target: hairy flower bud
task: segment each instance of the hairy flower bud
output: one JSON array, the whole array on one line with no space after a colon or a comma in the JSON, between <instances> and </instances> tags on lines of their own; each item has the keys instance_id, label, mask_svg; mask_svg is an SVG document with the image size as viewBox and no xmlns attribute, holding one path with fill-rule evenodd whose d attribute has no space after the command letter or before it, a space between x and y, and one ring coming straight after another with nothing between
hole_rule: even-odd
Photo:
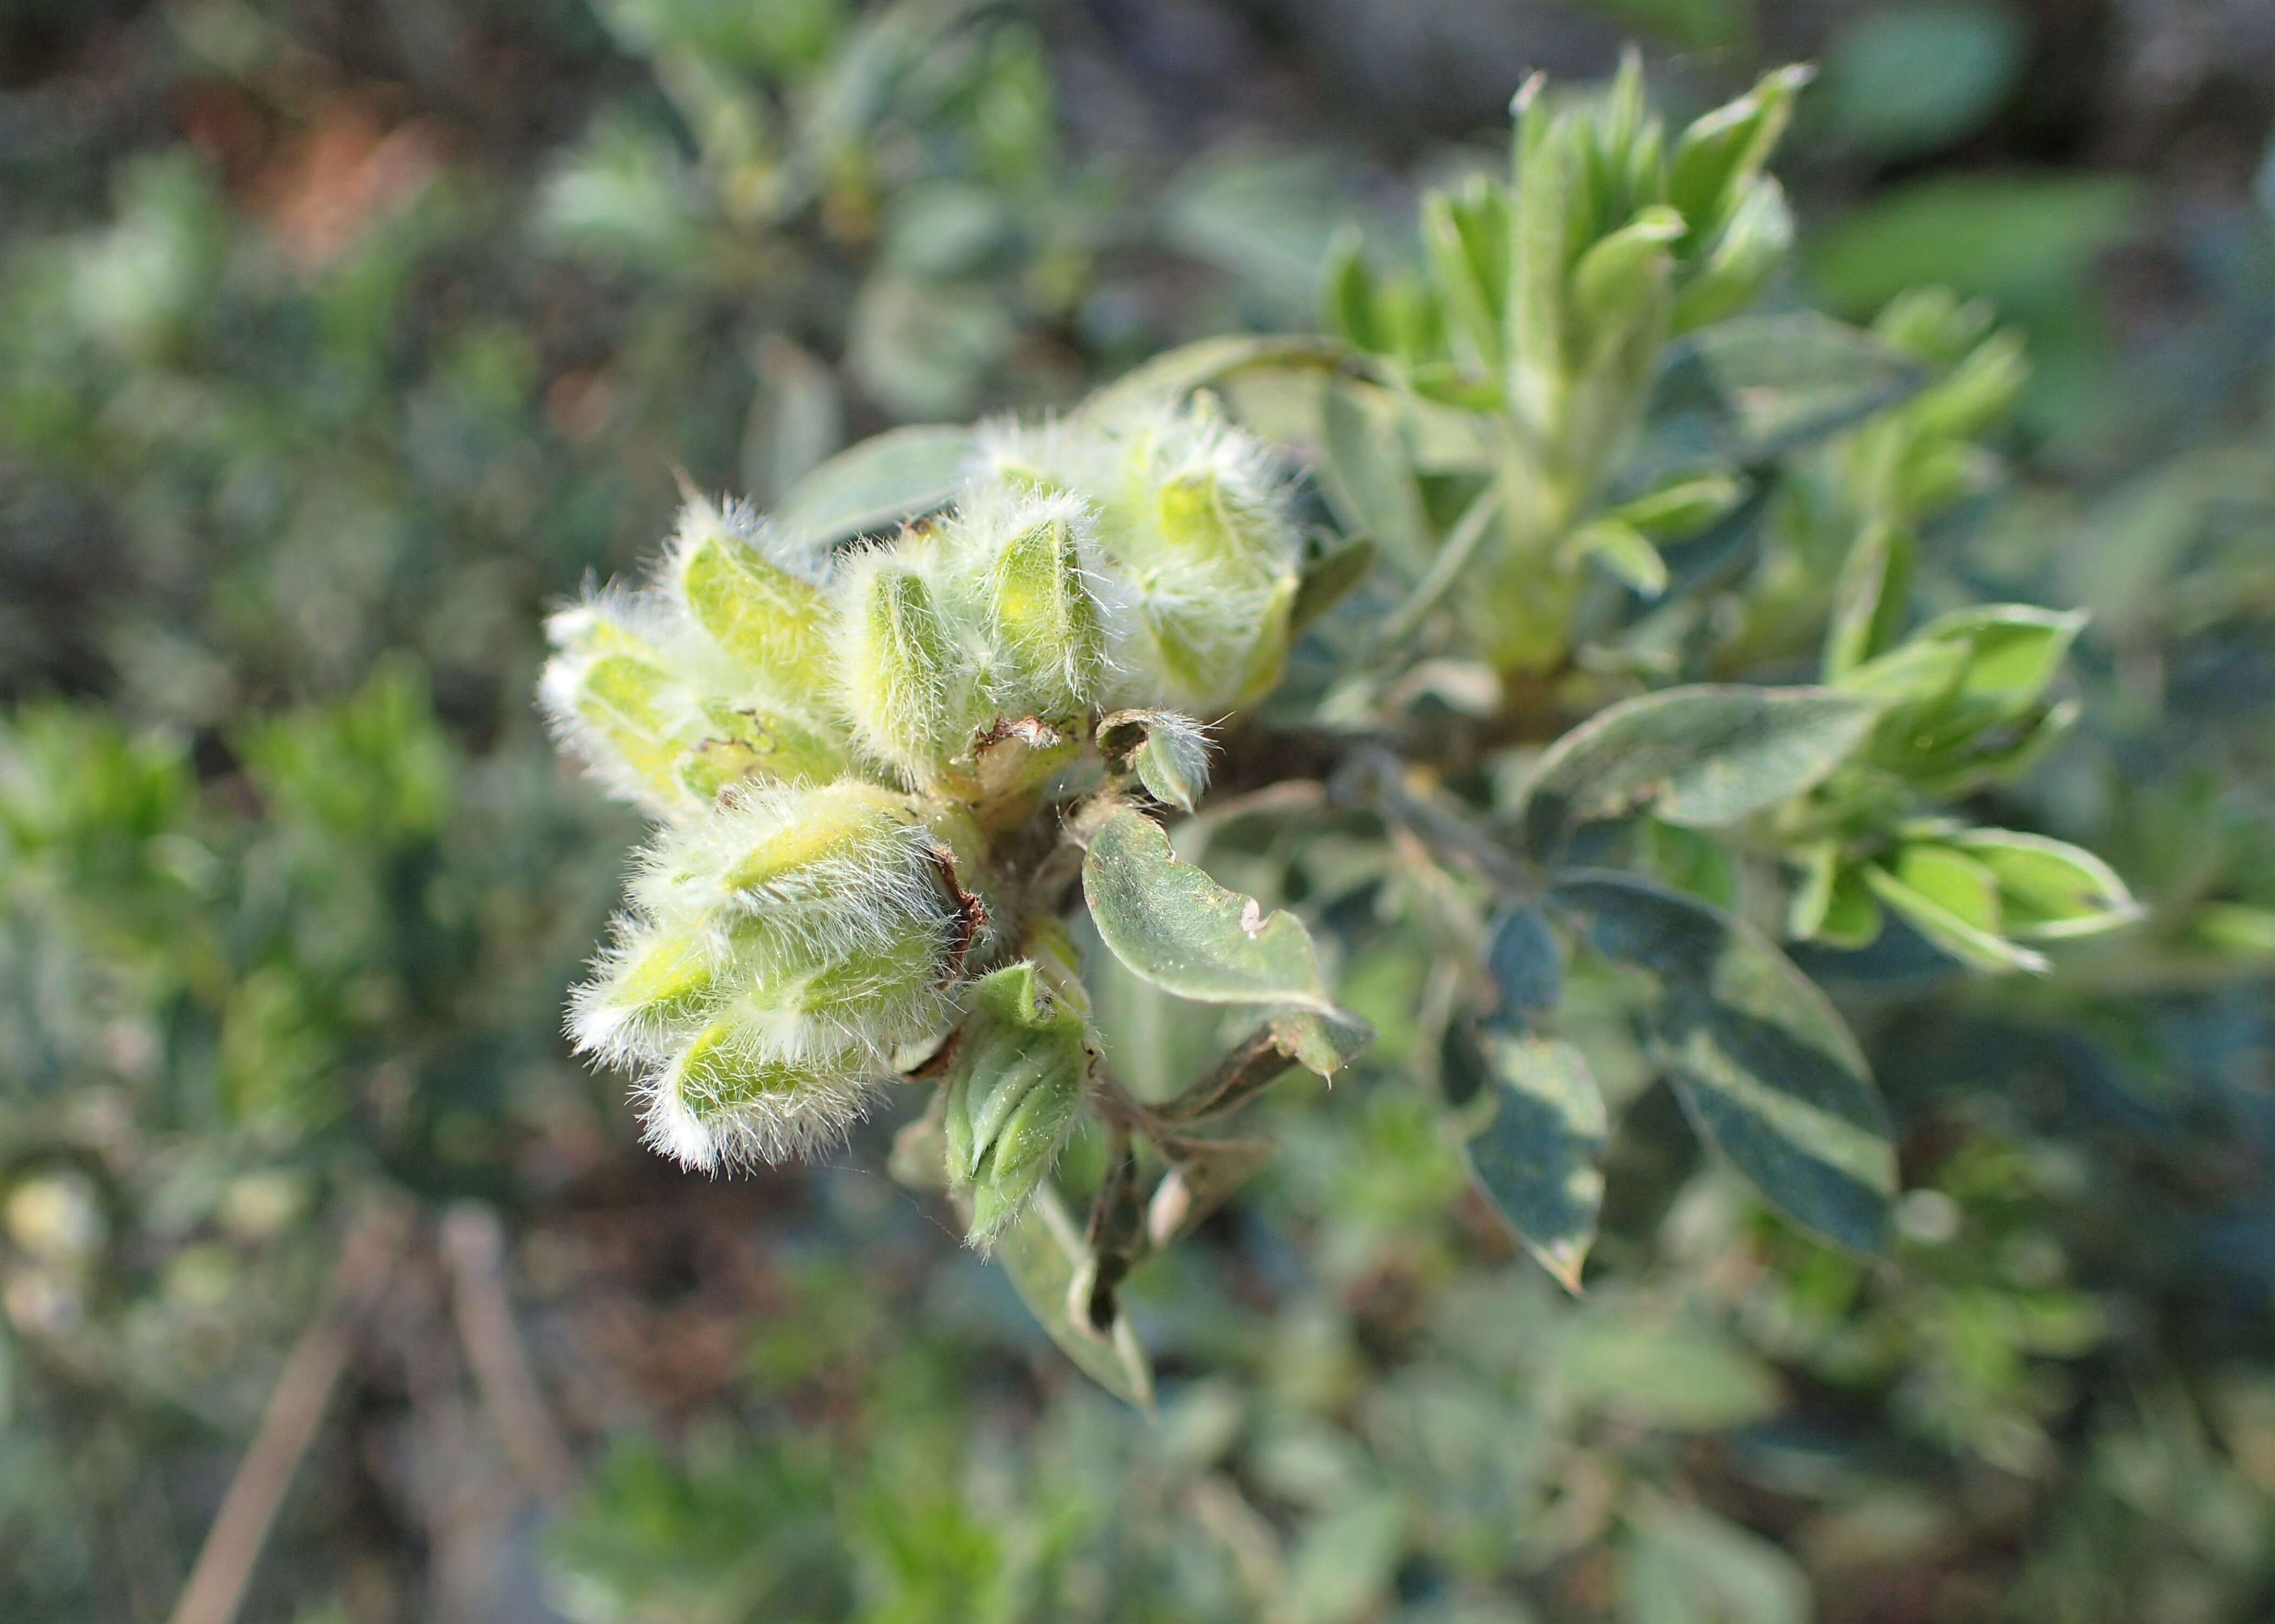
<instances>
[{"instance_id":1,"label":"hairy flower bud","mask_svg":"<svg viewBox=\"0 0 2275 1624\"><path fill-rule=\"evenodd\" d=\"M825 695L830 661L830 607L820 585L794 572L767 553L767 532L747 510L694 499L684 508L662 572L692 620L726 655L754 674L775 696L811 704Z\"/></svg>"},{"instance_id":2,"label":"hairy flower bud","mask_svg":"<svg viewBox=\"0 0 2275 1624\"><path fill-rule=\"evenodd\" d=\"M1160 403L1105 421L1078 420L999 434L986 451L990 472L1035 489L1073 492L1093 505L1103 571L1115 585L1108 617L1112 660L1100 698L1109 703L1172 706L1204 714L1224 710L1254 697L1276 681L1286 651L1300 547L1286 485L1263 445L1228 421L1212 402Z\"/></svg>"},{"instance_id":3,"label":"hairy flower bud","mask_svg":"<svg viewBox=\"0 0 2275 1624\"><path fill-rule=\"evenodd\" d=\"M877 550L859 555L845 565L837 582L840 608L837 669L840 701L862 747L913 784L928 784L963 743L971 725L973 675L964 651L941 613L923 566L931 560L905 551Z\"/></svg>"},{"instance_id":4,"label":"hairy flower bud","mask_svg":"<svg viewBox=\"0 0 2275 1624\"><path fill-rule=\"evenodd\" d=\"M556 651L540 684L540 700L557 732L614 792L665 817L679 817L739 782L802 782L834 776L843 766L843 751L797 710L745 691L722 697L721 674L707 668L705 650L690 647L683 628L654 600L600 597L554 616L547 629Z\"/></svg>"},{"instance_id":5,"label":"hairy flower bud","mask_svg":"<svg viewBox=\"0 0 2275 1624\"><path fill-rule=\"evenodd\" d=\"M698 823L664 834L646 854L614 945L572 1000L571 1027L581 1050L639 1068L652 1139L685 1161L708 1167L790 1154L832 1141L858 1112L870 1079L885 1074L898 1046L936 1035L952 1012L946 991L966 949L970 927L944 881L933 836L906 797L855 780L820 788L740 790Z\"/></svg>"},{"instance_id":6,"label":"hairy flower bud","mask_svg":"<svg viewBox=\"0 0 2275 1624\"><path fill-rule=\"evenodd\" d=\"M989 701L1004 716L1062 717L1077 714L1092 702L1106 668L1107 608L1100 597L1107 583L1088 561L1095 528L1082 500L1068 493L1010 495L981 488L968 495L964 510L942 537L943 563L952 604L983 646L984 682Z\"/></svg>"},{"instance_id":7,"label":"hairy flower bud","mask_svg":"<svg viewBox=\"0 0 2275 1624\"><path fill-rule=\"evenodd\" d=\"M950 1186L971 1193L973 1244L986 1246L1015 1218L1048 1173L1076 1124L1094 1060L1084 1016L1048 993L1034 964L1024 962L995 971L973 986L972 1012L949 1085L943 1121Z\"/></svg>"}]
</instances>

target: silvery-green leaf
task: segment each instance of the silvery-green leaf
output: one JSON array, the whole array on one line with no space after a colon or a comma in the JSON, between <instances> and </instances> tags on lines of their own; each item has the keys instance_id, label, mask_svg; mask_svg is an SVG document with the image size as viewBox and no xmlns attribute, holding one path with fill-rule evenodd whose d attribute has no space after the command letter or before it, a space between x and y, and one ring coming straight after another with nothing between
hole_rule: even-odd
<instances>
[{"instance_id":1,"label":"silvery-green leaf","mask_svg":"<svg viewBox=\"0 0 2275 1624\"><path fill-rule=\"evenodd\" d=\"M997 1240L994 1255L1032 1316L1071 1362L1109 1392L1142 1409L1152 1409L1153 1389L1151 1364L1124 1316L1117 1314L1113 1325L1101 1333L1076 1320L1069 1303L1073 1284L1088 1258L1081 1234L1054 1191L1045 1187Z\"/></svg>"},{"instance_id":2,"label":"silvery-green leaf","mask_svg":"<svg viewBox=\"0 0 2275 1624\"><path fill-rule=\"evenodd\" d=\"M1551 901L1583 919L1599 952L1652 972L1659 987L1650 1015L1655 1047L1693 1123L1768 1199L1799 1222L1860 1251L1878 1250L1896 1183L1887 1116L1856 1042L1824 994L1751 925L1681 894L1621 872L1581 872L1555 885Z\"/></svg>"},{"instance_id":3,"label":"silvery-green leaf","mask_svg":"<svg viewBox=\"0 0 2275 1624\"><path fill-rule=\"evenodd\" d=\"M1536 1258L1568 1289L1577 1293L1583 1258L1594 1235L1605 1183L1600 1165L1608 1133L1604 1103L1584 1058L1576 1048L1558 1039L1490 1030L1480 1035L1481 1048L1498 1083L1496 1114L1468 1146L1470 1163L1479 1185Z\"/></svg>"},{"instance_id":4,"label":"silvery-green leaf","mask_svg":"<svg viewBox=\"0 0 2275 1624\"><path fill-rule=\"evenodd\" d=\"M1285 912L1265 913L1257 900L1221 888L1201 868L1176 858L1165 832L1150 820L1125 808L1110 814L1093 835L1082 868L1085 895L1100 940L1138 977L1183 998L1205 1002L1288 1004L1330 1016L1336 1012L1325 990L1312 942L1301 922Z\"/></svg>"},{"instance_id":5,"label":"silvery-green leaf","mask_svg":"<svg viewBox=\"0 0 2275 1624\"><path fill-rule=\"evenodd\" d=\"M1699 685L1647 695L1611 706L1555 742L1541 759L1527 787L1523 820L1528 842L1536 853L1552 852L1577 824L1646 809L1667 822L1689 826L1723 825L1801 793L1818 782L1864 738L1878 710L1872 701L1823 689Z\"/></svg>"},{"instance_id":6,"label":"silvery-green leaf","mask_svg":"<svg viewBox=\"0 0 2275 1624\"><path fill-rule=\"evenodd\" d=\"M1668 353L1659 388L1676 411L1704 411L1700 426L1732 459L1751 465L1838 431L1908 397L1924 383L1924 373L1915 361L1870 333L1811 313L1740 317L1697 329L1677 343Z\"/></svg>"},{"instance_id":7,"label":"silvery-green leaf","mask_svg":"<svg viewBox=\"0 0 2275 1624\"><path fill-rule=\"evenodd\" d=\"M1554 1008L1561 998L1563 974L1561 951L1544 916L1538 908L1524 904L1509 910L1493 925L1485 952L1485 966L1498 990L1498 1002L1493 1017L1494 1023L1514 1032L1526 1030L1538 1016Z\"/></svg>"},{"instance_id":8,"label":"silvery-green leaf","mask_svg":"<svg viewBox=\"0 0 2275 1624\"><path fill-rule=\"evenodd\" d=\"M856 444L814 468L791 489L773 514L777 525L804 544L819 546L850 537L874 533L948 504L974 447L972 431L962 426L923 425L892 429Z\"/></svg>"},{"instance_id":9,"label":"silvery-green leaf","mask_svg":"<svg viewBox=\"0 0 2275 1624\"><path fill-rule=\"evenodd\" d=\"M1276 368L1313 371L1332 369L1350 360L1352 351L1334 340L1298 336L1244 336L1206 339L1164 352L1090 397L1079 410L1085 416L1102 419L1154 400L1178 398L1247 371Z\"/></svg>"}]
</instances>

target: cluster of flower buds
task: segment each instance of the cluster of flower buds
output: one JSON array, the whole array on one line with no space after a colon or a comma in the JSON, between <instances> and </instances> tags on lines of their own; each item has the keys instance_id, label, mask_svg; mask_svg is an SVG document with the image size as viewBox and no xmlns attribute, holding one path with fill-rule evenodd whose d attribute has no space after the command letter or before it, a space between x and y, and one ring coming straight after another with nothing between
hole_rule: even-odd
<instances>
[{"instance_id":1,"label":"cluster of flower buds","mask_svg":"<svg viewBox=\"0 0 2275 1624\"><path fill-rule=\"evenodd\" d=\"M651 1143L690 1165L715 1168L812 1151L837 1139L884 1081L955 1037L960 1188L978 1185L979 1229L997 1228L1041 1177L1075 1122L1094 1054L1079 983L1062 963L1039 985L1029 956L1056 930L1056 899L1025 894L1039 843L1026 837L1063 797L1114 780L1188 806L1206 780L1204 726L1275 683L1286 650L1300 553L1288 487L1263 449L1206 399L985 433L953 505L885 539L816 548L740 508L691 500L660 565L642 589L599 593L554 616L541 699L560 736L606 784L665 825L641 857L615 940L572 1002L571 1030L584 1051L637 1070ZM992 1057L977 1084L970 1057Z\"/></svg>"}]
</instances>

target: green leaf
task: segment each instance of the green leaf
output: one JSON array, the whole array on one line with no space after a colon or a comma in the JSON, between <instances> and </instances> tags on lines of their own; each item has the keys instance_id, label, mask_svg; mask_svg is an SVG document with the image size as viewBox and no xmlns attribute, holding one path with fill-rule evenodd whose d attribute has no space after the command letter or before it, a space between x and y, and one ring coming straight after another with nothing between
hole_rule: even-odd
<instances>
[{"instance_id":1,"label":"green leaf","mask_svg":"<svg viewBox=\"0 0 2275 1624\"><path fill-rule=\"evenodd\" d=\"M1647 809L1667 822L1703 827L1728 823L1798 794L1818 783L1863 739L1878 711L1871 701L1824 689L1699 685L1646 695L1613 706L1558 740L1541 759L1528 785L1522 816L1528 842L1537 855L1553 851L1577 824Z\"/></svg>"},{"instance_id":2,"label":"green leaf","mask_svg":"<svg viewBox=\"0 0 2275 1624\"><path fill-rule=\"evenodd\" d=\"M1879 1249L1896 1182L1887 1117L1857 1044L1825 996L1753 926L1679 893L1622 873L1580 871L1553 888L1552 903L1584 918L1599 952L1651 971L1659 984L1650 1017L1654 1046L1687 1112L1698 1129L1769 1200L1797 1221L1859 1251Z\"/></svg>"},{"instance_id":3,"label":"green leaf","mask_svg":"<svg viewBox=\"0 0 2275 1624\"><path fill-rule=\"evenodd\" d=\"M1077 1277L1089 1261L1087 1247L1056 1193L1046 1186L998 1240L994 1255L1032 1316L1070 1361L1108 1392L1148 1412L1153 1408L1153 1385L1150 1363L1124 1316L1120 1313L1104 1332L1094 1331L1076 1317L1070 1300Z\"/></svg>"},{"instance_id":4,"label":"green leaf","mask_svg":"<svg viewBox=\"0 0 2275 1624\"><path fill-rule=\"evenodd\" d=\"M1746 94L1698 117L1678 136L1670 157L1667 197L1700 239L1719 228L1735 207L1745 183L1759 172L1788 125L1795 96L1811 77L1812 69L1790 65L1768 73ZM1695 241L1684 244L1686 254L1695 248Z\"/></svg>"},{"instance_id":5,"label":"green leaf","mask_svg":"<svg viewBox=\"0 0 2275 1624\"><path fill-rule=\"evenodd\" d=\"M1338 1014L1326 994L1311 937L1300 921L1284 911L1266 915L1256 900L1221 887L1198 866L1179 860L1160 826L1126 808L1111 813L1093 835L1082 868L1085 896L1102 941L1135 976L1181 997L1201 1002L1288 1004L1334 1017Z\"/></svg>"},{"instance_id":6,"label":"green leaf","mask_svg":"<svg viewBox=\"0 0 2275 1624\"><path fill-rule=\"evenodd\" d=\"M1996 973L2020 970L2043 973L2050 965L2043 956L1998 935L1995 923L1984 924L1978 892L1961 880L1954 863L1928 855L1917 845L1906 848L1899 857L1901 873L1877 864L1865 865L1861 872L1877 900L1905 919L1937 947L1961 963ZM1991 887L1987 872L1969 865L1983 873L1984 884ZM1955 852L1948 857L1965 863Z\"/></svg>"},{"instance_id":7,"label":"green leaf","mask_svg":"<svg viewBox=\"0 0 2275 1624\"><path fill-rule=\"evenodd\" d=\"M1429 554L1430 533L1413 465L1394 419L1369 402L1368 396L1348 385L1329 389L1321 411L1326 452L1327 488L1344 510L1350 528L1369 533L1406 560L1419 561Z\"/></svg>"},{"instance_id":8,"label":"green leaf","mask_svg":"<svg viewBox=\"0 0 2275 1624\"><path fill-rule=\"evenodd\" d=\"M1293 640L1363 582L1373 565L1375 548L1372 539L1363 535L1347 538L1317 553L1305 564L1289 616L1289 637Z\"/></svg>"},{"instance_id":9,"label":"green leaf","mask_svg":"<svg viewBox=\"0 0 2275 1624\"><path fill-rule=\"evenodd\" d=\"M1563 967L1561 949L1541 910L1528 905L1511 909L1494 923L1486 948L1485 965L1500 997L1493 1018L1493 1023L1513 1032L1529 1029L1537 1016L1554 1008L1562 996Z\"/></svg>"},{"instance_id":10,"label":"green leaf","mask_svg":"<svg viewBox=\"0 0 2275 1624\"><path fill-rule=\"evenodd\" d=\"M1552 116L1538 75L1518 93L1516 111L1513 255L1508 320L1508 399L1523 422L1544 434L1560 420L1561 397L1568 386L1564 289L1575 170L1579 166L1576 120Z\"/></svg>"},{"instance_id":11,"label":"green leaf","mask_svg":"<svg viewBox=\"0 0 2275 1624\"><path fill-rule=\"evenodd\" d=\"M2142 911L2121 877L2094 854L2049 837L2007 830L1978 828L1948 835L1949 843L1971 857L1994 878L2001 898L2004 930L2008 936L2026 940L2056 940L2100 933L2132 922Z\"/></svg>"},{"instance_id":12,"label":"green leaf","mask_svg":"<svg viewBox=\"0 0 2275 1624\"><path fill-rule=\"evenodd\" d=\"M1481 1033L1480 1046L1499 1084L1497 1112L1489 1125L1468 1144L1470 1161L1480 1186L1534 1256L1569 1290L1577 1293L1584 1257L1594 1235L1605 1183L1600 1164L1609 1133L1604 1103L1583 1055L1568 1042L1500 1031Z\"/></svg>"},{"instance_id":13,"label":"green leaf","mask_svg":"<svg viewBox=\"0 0 2275 1624\"><path fill-rule=\"evenodd\" d=\"M1961 699L1996 707L2002 715L2018 714L2036 701L2057 673L2088 617L2082 611L2060 611L2018 604L1997 604L1957 610L1937 618L1920 630L1915 640L1932 645L1958 646L1968 649L1969 661L1958 690Z\"/></svg>"},{"instance_id":14,"label":"green leaf","mask_svg":"<svg viewBox=\"0 0 2275 1624\"><path fill-rule=\"evenodd\" d=\"M1705 427L1727 455L1741 463L1755 464L1846 427L1910 396L1925 382L1925 373L1914 360L1870 333L1815 313L1743 316L1697 329L1670 347L1660 385L1662 394L1680 404L1702 397L1711 404Z\"/></svg>"},{"instance_id":15,"label":"green leaf","mask_svg":"<svg viewBox=\"0 0 2275 1624\"><path fill-rule=\"evenodd\" d=\"M1892 642L1906 617L1913 549L1909 535L1877 522L1862 532L1849 549L1835 586L1821 663L1826 678L1852 691L1876 691L1874 685L1848 681ZM1885 673L1872 682L1885 682Z\"/></svg>"},{"instance_id":16,"label":"green leaf","mask_svg":"<svg viewBox=\"0 0 2275 1624\"><path fill-rule=\"evenodd\" d=\"M1329 330L1361 350L1379 352L1388 346L1377 315L1374 280L1364 254L1363 233L1346 225L1331 245L1322 279L1322 322Z\"/></svg>"},{"instance_id":17,"label":"green leaf","mask_svg":"<svg viewBox=\"0 0 2275 1624\"><path fill-rule=\"evenodd\" d=\"M874 533L948 504L973 449L973 431L962 426L925 425L896 428L865 440L822 463L797 484L774 512L776 522L801 542L819 546L856 536Z\"/></svg>"},{"instance_id":18,"label":"green leaf","mask_svg":"<svg viewBox=\"0 0 2275 1624\"><path fill-rule=\"evenodd\" d=\"M1620 582L1646 599L1657 598L1666 591L1668 570L1657 548L1640 529L1618 518L1606 516L1576 531L1562 545L1562 555L1572 562L1592 557Z\"/></svg>"},{"instance_id":19,"label":"green leaf","mask_svg":"<svg viewBox=\"0 0 2275 1624\"><path fill-rule=\"evenodd\" d=\"M1620 1551L1621 1624L1807 1624L1812 1615L1810 1580L1795 1560L1776 1545L1743 1527L1697 1507L1651 1501L1630 1518L1630 1535Z\"/></svg>"},{"instance_id":20,"label":"green leaf","mask_svg":"<svg viewBox=\"0 0 2275 1624\"><path fill-rule=\"evenodd\" d=\"M1336 340L1297 336L1241 336L1205 339L1165 352L1092 395L1078 410L1092 419L1107 418L1160 398L1178 399L1197 389L1219 384L1239 374L1261 370L1326 371L1346 366L1357 359L1351 349Z\"/></svg>"}]
</instances>

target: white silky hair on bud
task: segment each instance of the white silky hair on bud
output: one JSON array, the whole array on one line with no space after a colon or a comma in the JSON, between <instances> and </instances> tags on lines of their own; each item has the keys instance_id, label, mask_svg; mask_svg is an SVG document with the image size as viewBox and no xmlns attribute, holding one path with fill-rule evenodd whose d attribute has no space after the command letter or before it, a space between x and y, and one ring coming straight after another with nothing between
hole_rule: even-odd
<instances>
[{"instance_id":1,"label":"white silky hair on bud","mask_svg":"<svg viewBox=\"0 0 2275 1624\"><path fill-rule=\"evenodd\" d=\"M1088 499L1069 490L1017 485L998 478L981 478L963 487L954 516L939 531L935 574L942 608L979 677L986 697L999 711L1041 713L1086 708L1101 684L1111 674L1117 626L1131 614L1128 593L1100 545L1094 509ZM1000 570L1013 543L1045 527L1061 527L1072 540L1075 559L1071 585L1086 601L1068 607L1089 620L1096 638L1069 637L1062 647L1039 652L999 620Z\"/></svg>"},{"instance_id":2,"label":"white silky hair on bud","mask_svg":"<svg viewBox=\"0 0 2275 1624\"><path fill-rule=\"evenodd\" d=\"M934 839L906 797L860 780L843 780L826 786L752 786L729 793L708 816L661 833L634 858L633 903L647 917L720 929L748 919L817 955L832 958L886 945L907 919L948 917ZM737 878L761 853L768 855L762 872Z\"/></svg>"},{"instance_id":3,"label":"white silky hair on bud","mask_svg":"<svg viewBox=\"0 0 2275 1624\"><path fill-rule=\"evenodd\" d=\"M1292 512L1293 484L1266 444L1231 423L1207 397L1187 401L1152 400L1100 419L1071 417L1032 426L992 424L979 435L975 460L982 472L1017 486L1078 494L1092 506L1103 576L1112 580L1108 673L1100 688L1102 703L1218 710L1237 702L1251 656L1289 601L1301 537ZM1254 550L1247 556L1198 555L1164 533L1160 502L1168 486L1188 478L1206 480L1237 525L1237 540Z\"/></svg>"},{"instance_id":4,"label":"white silky hair on bud","mask_svg":"<svg viewBox=\"0 0 2275 1624\"><path fill-rule=\"evenodd\" d=\"M587 675L603 659L624 655L653 667L667 679L660 691L661 717L667 735L699 735L704 721L696 699L679 676L689 661L684 631L669 613L646 595L629 593L613 586L593 591L548 617L545 632L555 651L542 669L538 690L539 705L553 736L612 795L664 820L684 816L687 809L678 793L668 794L628 758L621 745L584 714L578 701Z\"/></svg>"},{"instance_id":5,"label":"white silky hair on bud","mask_svg":"<svg viewBox=\"0 0 2275 1624\"><path fill-rule=\"evenodd\" d=\"M977 719L979 672L938 600L939 549L928 536L904 534L897 545L862 548L841 556L830 584L837 616L834 632L837 701L856 742L868 756L909 785L921 788L933 782L942 766L964 743Z\"/></svg>"},{"instance_id":6,"label":"white silky hair on bud","mask_svg":"<svg viewBox=\"0 0 2275 1624\"><path fill-rule=\"evenodd\" d=\"M753 1056L737 1054L730 1039L722 1061L726 1070L780 1082L780 1086L751 1089L727 1102L692 1099L691 1080L682 1055L645 1071L633 1085L633 1099L642 1119L644 1144L684 1166L709 1173L731 1173L758 1165L817 1158L836 1148L878 1098L882 1080L861 1055L785 1071Z\"/></svg>"}]
</instances>

